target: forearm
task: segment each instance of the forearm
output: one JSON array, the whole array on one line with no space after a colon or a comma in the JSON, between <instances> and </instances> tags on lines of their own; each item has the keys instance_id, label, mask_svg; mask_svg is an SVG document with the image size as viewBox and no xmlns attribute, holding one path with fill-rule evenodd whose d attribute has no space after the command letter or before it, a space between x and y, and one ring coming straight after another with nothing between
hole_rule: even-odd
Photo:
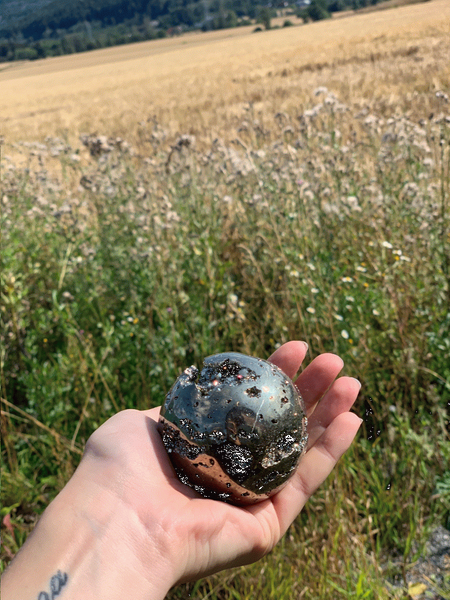
<instances>
[{"instance_id":1,"label":"forearm","mask_svg":"<svg viewBox=\"0 0 450 600\"><path fill-rule=\"evenodd\" d=\"M160 555L157 541L152 538L151 533L137 521L136 515L108 491L93 482L81 472L77 472L61 494L50 504L30 537L2 578L2 600L50 600L57 597L62 599L109 600L126 597L132 600L159 600L164 598L172 583L169 571L170 567Z\"/></svg>"}]
</instances>

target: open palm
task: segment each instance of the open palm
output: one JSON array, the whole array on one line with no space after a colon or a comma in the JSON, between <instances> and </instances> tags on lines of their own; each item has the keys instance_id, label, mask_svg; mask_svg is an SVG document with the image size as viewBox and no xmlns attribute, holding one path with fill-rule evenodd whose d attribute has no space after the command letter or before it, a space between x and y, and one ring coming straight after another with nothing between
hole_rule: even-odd
<instances>
[{"instance_id":1,"label":"open palm","mask_svg":"<svg viewBox=\"0 0 450 600\"><path fill-rule=\"evenodd\" d=\"M358 381L349 377L337 378L344 362L334 354L323 354L316 358L299 375L296 382L305 402L309 423L309 437L308 448L296 472L285 487L271 498L252 506L240 507L202 498L194 491L180 482L173 469L157 429L159 408L143 411L124 411L114 416L96 431L90 438L82 464L95 471L98 484L106 488L118 498L118 506L127 506L125 529L136 546L133 551L141 557L142 570L152 569L152 564L145 564L146 540L157 538L160 553L173 567L173 584L202 577L222 569L245 564L257 560L272 549L301 510L310 496L327 477L354 439L361 421L355 414L349 412L361 387ZM307 349L305 344L293 341L283 345L268 359L280 367L289 377L294 378L305 356ZM118 520L122 513L118 507Z\"/></svg>"}]
</instances>

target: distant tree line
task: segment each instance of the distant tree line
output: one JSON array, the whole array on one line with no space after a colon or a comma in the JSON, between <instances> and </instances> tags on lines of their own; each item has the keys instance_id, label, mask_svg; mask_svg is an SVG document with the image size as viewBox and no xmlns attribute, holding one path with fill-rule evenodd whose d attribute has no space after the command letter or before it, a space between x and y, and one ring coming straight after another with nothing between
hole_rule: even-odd
<instances>
[{"instance_id":1,"label":"distant tree line","mask_svg":"<svg viewBox=\"0 0 450 600\"><path fill-rule=\"evenodd\" d=\"M63 0L54 0L49 4L44 5L39 11L0 26L0 62L15 60L29 60L84 51L163 37L194 29L209 30L235 27L259 21L266 29L270 28L271 20L281 8L285 14L299 15L305 21L327 18L334 12L351 8L355 9L370 4L376 4L379 0L310 0L299 0L293 5L281 0L262 5L260 0L80 0L74 3Z\"/></svg>"},{"instance_id":2,"label":"distant tree line","mask_svg":"<svg viewBox=\"0 0 450 600\"><path fill-rule=\"evenodd\" d=\"M357 10L369 6L379 4L377 3L383 0L312 0L309 5L301 7L297 10L297 15L307 21L315 21L332 17L332 13L348 10Z\"/></svg>"}]
</instances>

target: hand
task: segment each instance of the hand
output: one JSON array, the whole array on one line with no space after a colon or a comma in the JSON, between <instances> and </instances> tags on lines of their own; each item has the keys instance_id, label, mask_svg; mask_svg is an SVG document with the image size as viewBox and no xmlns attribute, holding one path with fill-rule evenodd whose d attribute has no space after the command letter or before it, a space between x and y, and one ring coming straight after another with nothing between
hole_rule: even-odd
<instances>
[{"instance_id":1,"label":"hand","mask_svg":"<svg viewBox=\"0 0 450 600\"><path fill-rule=\"evenodd\" d=\"M41 543L36 551L43 565L53 564L47 578L57 571L68 573L67 586L78 596L110 599L123 596L124 586L128 597L163 598L172 585L202 577L220 570L256 561L272 549L301 510L310 496L326 478L354 439L361 421L355 414L349 412L361 387L357 380L347 377L336 379L343 365L341 358L331 354L323 354L311 362L297 378L296 383L304 399L309 420L309 444L296 473L279 493L261 503L247 507L239 507L200 497L195 491L180 482L173 469L157 429L159 408L143 411L129 410L118 413L101 426L89 439L83 459L74 476L47 511L32 537L35 545ZM283 345L269 359L293 379L307 352L306 344L294 341ZM33 554L29 550L22 561L22 569L33 568ZM47 548L42 545L43 532L54 538ZM83 551L78 554L75 548L78 543ZM46 555L54 553L54 562ZM70 553L63 549L71 544ZM15 597L5 595L5 600Z\"/></svg>"},{"instance_id":2,"label":"hand","mask_svg":"<svg viewBox=\"0 0 450 600\"><path fill-rule=\"evenodd\" d=\"M159 408L141 412L125 411L112 418L95 433L88 444L87 453L99 458L99 472L105 460L113 466L114 479L122 481L125 473L127 482L121 493L132 506L141 523L148 523L150 531L156 522L167 535L165 551L176 568L175 577L177 583L198 578L222 569L256 561L272 549L301 510L310 496L327 477L340 457L349 447L362 421L355 414L349 413L360 388L359 382L349 377L336 378L343 365L341 358L331 354L324 354L315 359L295 381L305 401L309 421L309 442L307 452L293 478L278 494L259 504L244 508L205 499L179 481L168 458L157 430ZM291 379L295 376L306 353L306 345L301 342L290 342L279 348L269 360L278 365Z\"/></svg>"}]
</instances>

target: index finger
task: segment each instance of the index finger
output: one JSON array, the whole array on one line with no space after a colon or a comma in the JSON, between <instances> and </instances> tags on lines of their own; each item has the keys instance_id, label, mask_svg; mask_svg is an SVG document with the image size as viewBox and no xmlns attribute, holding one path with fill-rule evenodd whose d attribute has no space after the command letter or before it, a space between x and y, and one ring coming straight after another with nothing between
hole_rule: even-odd
<instances>
[{"instance_id":1,"label":"index finger","mask_svg":"<svg viewBox=\"0 0 450 600\"><path fill-rule=\"evenodd\" d=\"M300 341L289 341L278 348L268 359L268 361L278 366L289 377L293 380L297 373L308 349L306 342Z\"/></svg>"},{"instance_id":2,"label":"index finger","mask_svg":"<svg viewBox=\"0 0 450 600\"><path fill-rule=\"evenodd\" d=\"M342 369L344 364L343 360L337 355L329 353L325 353L318 356L309 364L299 376L295 382L304 400L307 414L309 416L317 402L323 397L334 381Z\"/></svg>"}]
</instances>

